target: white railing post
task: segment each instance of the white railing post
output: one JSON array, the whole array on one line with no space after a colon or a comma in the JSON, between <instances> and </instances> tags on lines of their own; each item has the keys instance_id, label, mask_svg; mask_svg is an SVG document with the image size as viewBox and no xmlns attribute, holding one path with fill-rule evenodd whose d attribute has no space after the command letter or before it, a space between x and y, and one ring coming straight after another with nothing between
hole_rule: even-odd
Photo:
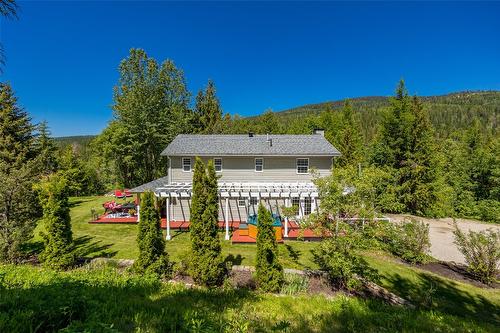
<instances>
[{"instance_id":1,"label":"white railing post","mask_svg":"<svg viewBox=\"0 0 500 333\"><path fill-rule=\"evenodd\" d=\"M225 215L224 213L225 221L225 240L229 240L230 239L229 232L229 198L225 198Z\"/></svg>"},{"instance_id":2,"label":"white railing post","mask_svg":"<svg viewBox=\"0 0 500 333\"><path fill-rule=\"evenodd\" d=\"M284 233L284 237L288 238L288 216L285 216L285 222ZM286 198L288 199L285 199L285 207L289 207L289 203L290 199Z\"/></svg>"},{"instance_id":3,"label":"white railing post","mask_svg":"<svg viewBox=\"0 0 500 333\"><path fill-rule=\"evenodd\" d=\"M166 199L166 228L167 228L166 232L167 232L166 236L166 240L171 240L170 229L170 199L168 196Z\"/></svg>"}]
</instances>

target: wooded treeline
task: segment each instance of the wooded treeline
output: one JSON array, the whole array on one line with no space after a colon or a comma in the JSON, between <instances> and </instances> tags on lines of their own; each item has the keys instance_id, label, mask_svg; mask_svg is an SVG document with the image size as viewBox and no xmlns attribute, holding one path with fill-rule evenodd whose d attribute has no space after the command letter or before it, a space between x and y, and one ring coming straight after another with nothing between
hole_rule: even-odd
<instances>
[{"instance_id":1,"label":"wooded treeline","mask_svg":"<svg viewBox=\"0 0 500 333\"><path fill-rule=\"evenodd\" d=\"M120 77L114 89L113 118L102 133L88 142L86 138L81 142L54 142L46 124L41 124L37 132L32 130L44 152L40 155L47 172L58 170L68 179L71 195L100 194L115 188L130 188L166 175L169 163L160 153L178 133L243 134L249 132L264 134L309 134L316 128L325 128L325 137L344 154L335 162L335 168L359 173L360 168L375 176L377 209L382 212L404 212L428 216L453 216L476 217L485 220L500 221L500 186L499 135L497 125L497 117L500 110L500 92L467 92L443 96L418 98L409 95L403 82L399 83L394 98L381 97L365 98L306 106L279 113L268 111L259 116L246 118L224 114L217 96L215 83L208 79L206 87L193 96L189 91L183 72L170 60L159 62L139 49L132 49L128 57L121 62L119 68Z\"/></svg>"}]
</instances>

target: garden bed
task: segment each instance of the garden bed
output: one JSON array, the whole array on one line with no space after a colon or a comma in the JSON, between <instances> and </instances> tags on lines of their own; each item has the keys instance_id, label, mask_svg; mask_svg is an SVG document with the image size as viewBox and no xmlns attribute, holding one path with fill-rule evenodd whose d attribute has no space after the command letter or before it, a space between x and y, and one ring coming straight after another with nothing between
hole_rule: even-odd
<instances>
[{"instance_id":1,"label":"garden bed","mask_svg":"<svg viewBox=\"0 0 500 333\"><path fill-rule=\"evenodd\" d=\"M464 265L455 263L447 262L433 262L425 264L419 265L417 267L423 270L428 271L447 278L457 281L466 283L482 288L500 288L500 283L496 282L491 285L484 284L476 279L473 275L469 273ZM497 280L500 278L497 274Z\"/></svg>"}]
</instances>

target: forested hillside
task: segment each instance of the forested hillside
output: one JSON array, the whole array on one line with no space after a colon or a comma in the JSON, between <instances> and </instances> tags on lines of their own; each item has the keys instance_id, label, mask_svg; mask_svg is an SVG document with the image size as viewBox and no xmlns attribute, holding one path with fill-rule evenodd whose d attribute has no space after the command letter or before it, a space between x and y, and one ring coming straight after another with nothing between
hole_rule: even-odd
<instances>
[{"instance_id":1,"label":"forested hillside","mask_svg":"<svg viewBox=\"0 0 500 333\"><path fill-rule=\"evenodd\" d=\"M450 133L458 129L463 129L467 128L474 117L478 118L483 128L490 131L498 128L498 117L500 113L500 91L465 91L436 96L425 96L420 98L424 106L428 110L431 121L436 131L440 137L448 137ZM369 96L350 99L353 109L360 113L362 125L365 137L368 139L372 138L376 131L376 125L380 121L381 113L387 110L390 106L390 98L379 96ZM305 105L274 113L278 116L289 120L312 115L318 115L325 111L337 111L341 110L344 104L344 100Z\"/></svg>"}]
</instances>

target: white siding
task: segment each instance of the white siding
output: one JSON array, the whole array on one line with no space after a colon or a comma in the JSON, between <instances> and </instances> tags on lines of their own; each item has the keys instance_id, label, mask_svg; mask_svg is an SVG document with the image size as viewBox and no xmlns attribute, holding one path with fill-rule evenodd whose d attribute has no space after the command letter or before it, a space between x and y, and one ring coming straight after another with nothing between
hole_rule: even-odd
<instances>
[{"instance_id":1,"label":"white siding","mask_svg":"<svg viewBox=\"0 0 500 333\"><path fill-rule=\"evenodd\" d=\"M296 157L263 157L264 161L264 168L262 172L255 172L255 157L222 157L223 171L217 174L221 176L220 181L231 182L303 182L310 181L312 177L311 173L307 174L297 174L296 161L297 157L302 157L309 158L309 167L319 172L320 176L325 176L330 173L332 157L318 157L298 156ZM184 172L181 165L182 157L171 157L171 182L192 182L192 172ZM195 158L191 156L193 168ZM209 158L205 157L203 159L206 163Z\"/></svg>"}]
</instances>

